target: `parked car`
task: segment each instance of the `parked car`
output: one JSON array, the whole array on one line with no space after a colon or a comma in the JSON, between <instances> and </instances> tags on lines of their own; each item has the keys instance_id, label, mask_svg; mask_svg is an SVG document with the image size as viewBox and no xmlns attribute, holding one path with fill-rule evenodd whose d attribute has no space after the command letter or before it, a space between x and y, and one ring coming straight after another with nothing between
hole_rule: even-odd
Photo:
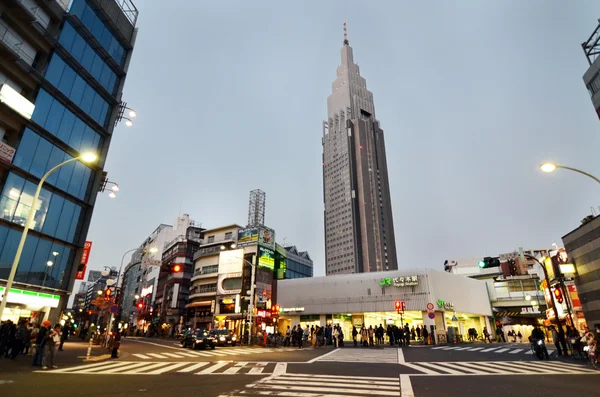
<instances>
[{"instance_id":1,"label":"parked car","mask_svg":"<svg viewBox=\"0 0 600 397\"><path fill-rule=\"evenodd\" d=\"M237 342L237 337L230 331L226 329L214 329L209 332L215 339L218 346L225 346L229 345L232 346L236 346Z\"/></svg>"},{"instance_id":2,"label":"parked car","mask_svg":"<svg viewBox=\"0 0 600 397\"><path fill-rule=\"evenodd\" d=\"M184 347L190 347L195 350L198 349L204 349L208 348L215 349L216 345L216 341L214 337L210 335L209 331L202 329L198 329L194 331L187 333L182 341Z\"/></svg>"}]
</instances>

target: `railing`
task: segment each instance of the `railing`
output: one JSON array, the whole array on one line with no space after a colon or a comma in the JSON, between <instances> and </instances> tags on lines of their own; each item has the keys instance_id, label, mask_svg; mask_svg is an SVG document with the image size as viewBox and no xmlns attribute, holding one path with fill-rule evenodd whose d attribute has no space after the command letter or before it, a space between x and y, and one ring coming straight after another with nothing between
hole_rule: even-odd
<instances>
[{"instance_id":1,"label":"railing","mask_svg":"<svg viewBox=\"0 0 600 397\"><path fill-rule=\"evenodd\" d=\"M204 248L200 248L194 255L194 260L201 257L210 255L214 255L216 253L221 252L220 246L216 246L214 247Z\"/></svg>"},{"instance_id":2,"label":"railing","mask_svg":"<svg viewBox=\"0 0 600 397\"><path fill-rule=\"evenodd\" d=\"M169 242L165 243L163 252L164 250L165 252L168 248L166 247L170 247L176 243L181 242L193 241L201 244L203 241L202 239L194 237L188 237L184 235L180 235L174 239Z\"/></svg>"},{"instance_id":3,"label":"railing","mask_svg":"<svg viewBox=\"0 0 600 397\"><path fill-rule=\"evenodd\" d=\"M135 28L137 20L139 12L131 0L114 0L122 11L126 17L132 24Z\"/></svg>"},{"instance_id":4,"label":"railing","mask_svg":"<svg viewBox=\"0 0 600 397\"><path fill-rule=\"evenodd\" d=\"M22 49L23 41L11 31L9 27L4 23L0 21L0 40L4 43L10 48L20 57L27 61L30 66L34 63L34 59L30 56Z\"/></svg>"},{"instance_id":5,"label":"railing","mask_svg":"<svg viewBox=\"0 0 600 397\"><path fill-rule=\"evenodd\" d=\"M17 0L36 20L38 22L42 25L44 29L48 28L50 21L49 17L40 7L35 1L31 0Z\"/></svg>"},{"instance_id":6,"label":"railing","mask_svg":"<svg viewBox=\"0 0 600 397\"><path fill-rule=\"evenodd\" d=\"M204 275L217 274L218 274L218 268L213 271L206 271L206 273L203 269L205 268L199 268L201 269L196 269L194 273L194 276Z\"/></svg>"},{"instance_id":7,"label":"railing","mask_svg":"<svg viewBox=\"0 0 600 397\"><path fill-rule=\"evenodd\" d=\"M228 236L220 236L216 238L211 239L207 237L204 241L204 245L217 243L224 242L231 242L229 241L235 242L236 240L236 238L232 235Z\"/></svg>"}]
</instances>

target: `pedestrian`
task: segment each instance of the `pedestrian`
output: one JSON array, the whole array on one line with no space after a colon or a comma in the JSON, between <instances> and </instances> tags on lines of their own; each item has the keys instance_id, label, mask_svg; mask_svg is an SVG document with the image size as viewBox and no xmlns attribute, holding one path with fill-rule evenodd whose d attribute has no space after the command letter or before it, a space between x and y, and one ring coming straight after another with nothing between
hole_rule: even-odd
<instances>
[{"instance_id":1,"label":"pedestrian","mask_svg":"<svg viewBox=\"0 0 600 397\"><path fill-rule=\"evenodd\" d=\"M336 326L335 326L332 332L333 341L334 341L336 349L338 347L339 347L338 339L339 335L338 327Z\"/></svg>"},{"instance_id":2,"label":"pedestrian","mask_svg":"<svg viewBox=\"0 0 600 397\"><path fill-rule=\"evenodd\" d=\"M301 326L302 325L298 325L297 330L297 338L298 348L302 348L303 346L303 330Z\"/></svg>"},{"instance_id":3,"label":"pedestrian","mask_svg":"<svg viewBox=\"0 0 600 397\"><path fill-rule=\"evenodd\" d=\"M380 344L380 345L384 343L383 341L384 335L384 330L381 324L380 323L378 330L378 344Z\"/></svg>"},{"instance_id":4,"label":"pedestrian","mask_svg":"<svg viewBox=\"0 0 600 397\"><path fill-rule=\"evenodd\" d=\"M559 334L554 326L550 326L549 328L552 334L553 341L556 347L557 353L558 356L562 356L563 354L560 343L560 338Z\"/></svg>"},{"instance_id":5,"label":"pedestrian","mask_svg":"<svg viewBox=\"0 0 600 397\"><path fill-rule=\"evenodd\" d=\"M368 342L369 334L364 324L363 324L360 332L361 336L361 342L363 346L364 347L368 347Z\"/></svg>"},{"instance_id":6,"label":"pedestrian","mask_svg":"<svg viewBox=\"0 0 600 397\"><path fill-rule=\"evenodd\" d=\"M417 339L420 340L421 338L421 329L418 325L416 329Z\"/></svg>"},{"instance_id":7,"label":"pedestrian","mask_svg":"<svg viewBox=\"0 0 600 397\"><path fill-rule=\"evenodd\" d=\"M391 347L392 346L394 345L394 337L393 328L389 323L386 332Z\"/></svg>"},{"instance_id":8,"label":"pedestrian","mask_svg":"<svg viewBox=\"0 0 600 397\"><path fill-rule=\"evenodd\" d=\"M63 347L64 343L68 340L68 337L70 332L70 328L69 323L66 323L63 327L61 331L60 343L59 346L58 350L61 351L63 351Z\"/></svg>"},{"instance_id":9,"label":"pedestrian","mask_svg":"<svg viewBox=\"0 0 600 397\"><path fill-rule=\"evenodd\" d=\"M405 346L409 346L410 344L410 331L409 326L407 323L404 328Z\"/></svg>"},{"instance_id":10,"label":"pedestrian","mask_svg":"<svg viewBox=\"0 0 600 397\"><path fill-rule=\"evenodd\" d=\"M423 341L424 339L424 344L429 344L428 336L428 332L426 327L423 325L422 331Z\"/></svg>"},{"instance_id":11,"label":"pedestrian","mask_svg":"<svg viewBox=\"0 0 600 397\"><path fill-rule=\"evenodd\" d=\"M484 342L487 343L487 342L491 343L490 336L489 331L488 333L487 327L485 327L483 328Z\"/></svg>"},{"instance_id":12,"label":"pedestrian","mask_svg":"<svg viewBox=\"0 0 600 397\"><path fill-rule=\"evenodd\" d=\"M286 331L284 342L284 346L289 346L291 341L291 330L289 325L288 324Z\"/></svg>"},{"instance_id":13,"label":"pedestrian","mask_svg":"<svg viewBox=\"0 0 600 397\"><path fill-rule=\"evenodd\" d=\"M308 344L309 337L311 337L311 331L307 323L305 330L304 331L304 343Z\"/></svg>"},{"instance_id":14,"label":"pedestrian","mask_svg":"<svg viewBox=\"0 0 600 397\"><path fill-rule=\"evenodd\" d=\"M522 342L522 335L520 331L518 331L517 335L517 339L519 343Z\"/></svg>"},{"instance_id":15,"label":"pedestrian","mask_svg":"<svg viewBox=\"0 0 600 397\"><path fill-rule=\"evenodd\" d=\"M416 341L416 333L414 325L413 325L411 329L411 339Z\"/></svg>"},{"instance_id":16,"label":"pedestrian","mask_svg":"<svg viewBox=\"0 0 600 397\"><path fill-rule=\"evenodd\" d=\"M358 332L355 326L353 326L352 331L352 336L354 344L354 347L357 347L357 338Z\"/></svg>"},{"instance_id":17,"label":"pedestrian","mask_svg":"<svg viewBox=\"0 0 600 397\"><path fill-rule=\"evenodd\" d=\"M394 338L396 343L400 346L402 346L403 340L403 331L401 327L394 326Z\"/></svg>"},{"instance_id":18,"label":"pedestrian","mask_svg":"<svg viewBox=\"0 0 600 397\"><path fill-rule=\"evenodd\" d=\"M506 343L506 341L503 330L501 325L498 325L496 329L496 333L497 335L496 340L498 343L502 342Z\"/></svg>"},{"instance_id":19,"label":"pedestrian","mask_svg":"<svg viewBox=\"0 0 600 397\"><path fill-rule=\"evenodd\" d=\"M46 338L50 330L51 323L47 320L42 322L42 326L37 334L35 341L36 351L33 360L33 366L42 366L44 362L44 355Z\"/></svg>"},{"instance_id":20,"label":"pedestrian","mask_svg":"<svg viewBox=\"0 0 600 397\"><path fill-rule=\"evenodd\" d=\"M28 324L26 320L20 322L18 327L15 332L15 336L11 348L11 359L16 359L16 357L24 351L24 348L29 341L30 334L27 327Z\"/></svg>"},{"instance_id":21,"label":"pedestrian","mask_svg":"<svg viewBox=\"0 0 600 397\"><path fill-rule=\"evenodd\" d=\"M325 342L327 345L331 345L332 343L332 327L329 323L325 329Z\"/></svg>"},{"instance_id":22,"label":"pedestrian","mask_svg":"<svg viewBox=\"0 0 600 397\"><path fill-rule=\"evenodd\" d=\"M120 347L121 335L118 331L118 329L115 329L112 334L113 334L111 358L118 358L118 350Z\"/></svg>"},{"instance_id":23,"label":"pedestrian","mask_svg":"<svg viewBox=\"0 0 600 397\"><path fill-rule=\"evenodd\" d=\"M53 369L57 368L55 361L56 346L60 343L60 331L61 327L60 324L56 324L53 329L49 331L46 336L44 345L45 351L45 360L42 369L46 370L49 368Z\"/></svg>"},{"instance_id":24,"label":"pedestrian","mask_svg":"<svg viewBox=\"0 0 600 397\"><path fill-rule=\"evenodd\" d=\"M338 339L338 347L343 347L344 345L344 335L342 327L338 325L338 334L339 332Z\"/></svg>"},{"instance_id":25,"label":"pedestrian","mask_svg":"<svg viewBox=\"0 0 600 397\"><path fill-rule=\"evenodd\" d=\"M291 346L296 346L297 344L297 329L296 325L294 325L291 332Z\"/></svg>"},{"instance_id":26,"label":"pedestrian","mask_svg":"<svg viewBox=\"0 0 600 397\"><path fill-rule=\"evenodd\" d=\"M372 325L370 325L368 331L369 346L373 346L374 344L374 328L373 330Z\"/></svg>"}]
</instances>

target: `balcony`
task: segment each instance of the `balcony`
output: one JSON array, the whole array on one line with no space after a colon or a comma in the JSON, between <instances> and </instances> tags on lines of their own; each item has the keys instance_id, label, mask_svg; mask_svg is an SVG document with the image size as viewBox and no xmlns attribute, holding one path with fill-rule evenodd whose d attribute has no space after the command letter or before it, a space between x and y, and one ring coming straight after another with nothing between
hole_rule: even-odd
<instances>
[{"instance_id":1,"label":"balcony","mask_svg":"<svg viewBox=\"0 0 600 397\"><path fill-rule=\"evenodd\" d=\"M204 270L204 268L198 269L196 269L191 279L191 282L195 282L193 281L200 279L205 279L218 276L218 266L216 270L210 269L207 271ZM208 267L212 267L210 266L205 266L205 268Z\"/></svg>"},{"instance_id":2,"label":"balcony","mask_svg":"<svg viewBox=\"0 0 600 397\"><path fill-rule=\"evenodd\" d=\"M102 20L111 27L111 30L119 35L124 42L131 43L139 12L131 0L91 0L87 2L91 8L96 11Z\"/></svg>"},{"instance_id":3,"label":"balcony","mask_svg":"<svg viewBox=\"0 0 600 397\"><path fill-rule=\"evenodd\" d=\"M46 30L50 23L50 19L49 15L45 12L35 0L10 0L11 3L21 6L14 11L18 11L18 15L22 18L27 22L30 22L39 29L41 27L42 32Z\"/></svg>"},{"instance_id":4,"label":"balcony","mask_svg":"<svg viewBox=\"0 0 600 397\"><path fill-rule=\"evenodd\" d=\"M6 52L12 53L14 58L22 60L30 66L32 66L34 62L34 58L24 50L25 42L11 30L9 26L4 23L5 22L0 21L0 41L8 51Z\"/></svg>"},{"instance_id":5,"label":"balcony","mask_svg":"<svg viewBox=\"0 0 600 397\"><path fill-rule=\"evenodd\" d=\"M174 239L169 242L165 243L164 247L163 252L167 251L170 248L177 243L182 242L186 242L190 241L195 242L202 244L203 240L199 238L193 237L187 237L184 235L180 235Z\"/></svg>"},{"instance_id":6,"label":"balcony","mask_svg":"<svg viewBox=\"0 0 600 397\"><path fill-rule=\"evenodd\" d=\"M206 248L200 248L194 255L194 261L195 261L199 258L208 256L217 255L221 252L220 244L215 246Z\"/></svg>"}]
</instances>

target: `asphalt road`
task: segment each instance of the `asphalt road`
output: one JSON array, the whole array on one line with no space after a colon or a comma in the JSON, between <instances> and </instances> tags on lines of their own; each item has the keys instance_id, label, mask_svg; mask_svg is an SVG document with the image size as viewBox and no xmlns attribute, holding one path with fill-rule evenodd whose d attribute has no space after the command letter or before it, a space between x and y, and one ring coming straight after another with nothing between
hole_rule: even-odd
<instances>
[{"instance_id":1,"label":"asphalt road","mask_svg":"<svg viewBox=\"0 0 600 397\"><path fill-rule=\"evenodd\" d=\"M42 395L51 397L103 395L157 397L176 393L207 396L256 396L260 395L305 397L330 396L344 397L383 396L416 397L448 397L463 396L478 397L570 395L597 395L600 371L572 359L553 359L540 361L530 354L527 345L466 345L442 347L374 348L322 348L318 349L266 348L239 346L195 351L184 349L173 340L141 339L126 339L121 346L122 353L119 359L63 366L56 370L0 374L0 394L13 397Z\"/></svg>"}]
</instances>

